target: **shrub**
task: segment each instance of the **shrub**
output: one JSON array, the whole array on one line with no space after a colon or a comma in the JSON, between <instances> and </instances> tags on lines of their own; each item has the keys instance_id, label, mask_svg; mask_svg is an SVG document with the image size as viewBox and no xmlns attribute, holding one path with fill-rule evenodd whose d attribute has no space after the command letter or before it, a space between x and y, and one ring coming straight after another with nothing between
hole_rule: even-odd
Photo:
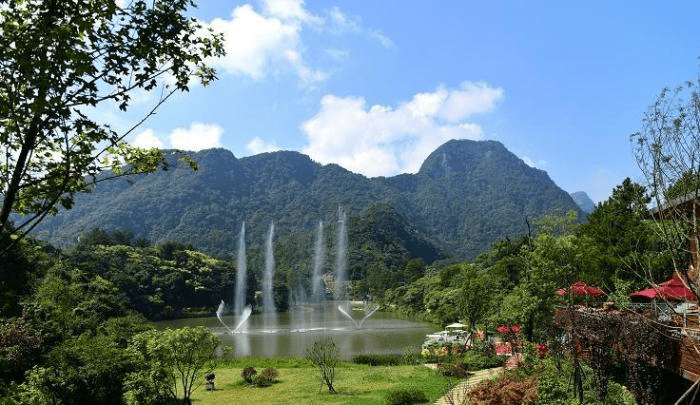
<instances>
[{"instance_id":1,"label":"shrub","mask_svg":"<svg viewBox=\"0 0 700 405\"><path fill-rule=\"evenodd\" d=\"M330 393L334 394L336 392L333 384L335 377L335 368L338 363L338 359L339 349L333 340L329 338L314 342L312 346L307 349L307 357L312 363L319 370L322 383L326 384Z\"/></svg>"},{"instance_id":2,"label":"shrub","mask_svg":"<svg viewBox=\"0 0 700 405\"><path fill-rule=\"evenodd\" d=\"M467 402L472 403L495 404L517 404L530 403L536 400L538 395L538 380L534 377L530 377L522 379L509 375L502 375L496 379L482 382L473 387L467 394Z\"/></svg>"},{"instance_id":3,"label":"shrub","mask_svg":"<svg viewBox=\"0 0 700 405\"><path fill-rule=\"evenodd\" d=\"M441 367L440 371L444 376L449 377L465 377L469 376L469 366L461 361L455 361L455 362L444 365Z\"/></svg>"},{"instance_id":4,"label":"shrub","mask_svg":"<svg viewBox=\"0 0 700 405\"><path fill-rule=\"evenodd\" d=\"M264 387L272 385L276 380L278 373L276 369L270 368L266 368L260 375L256 376L253 380L253 385L260 387Z\"/></svg>"},{"instance_id":5,"label":"shrub","mask_svg":"<svg viewBox=\"0 0 700 405\"><path fill-rule=\"evenodd\" d=\"M373 366L395 366L400 365L402 361L402 357L394 355L363 354L353 357L353 362L357 364L363 364Z\"/></svg>"},{"instance_id":6,"label":"shrub","mask_svg":"<svg viewBox=\"0 0 700 405\"><path fill-rule=\"evenodd\" d=\"M429 402L427 397L424 392L414 387L408 388L395 390L390 392L389 393L386 399L386 405L407 405L424 403Z\"/></svg>"},{"instance_id":7,"label":"shrub","mask_svg":"<svg viewBox=\"0 0 700 405\"><path fill-rule=\"evenodd\" d=\"M241 375L245 382L249 384L253 384L257 372L253 367L249 366L247 366L242 370Z\"/></svg>"},{"instance_id":8,"label":"shrub","mask_svg":"<svg viewBox=\"0 0 700 405\"><path fill-rule=\"evenodd\" d=\"M421 353L414 347L410 347L405 348L402 357L402 364L407 365L415 365L421 363L420 355Z\"/></svg>"}]
</instances>

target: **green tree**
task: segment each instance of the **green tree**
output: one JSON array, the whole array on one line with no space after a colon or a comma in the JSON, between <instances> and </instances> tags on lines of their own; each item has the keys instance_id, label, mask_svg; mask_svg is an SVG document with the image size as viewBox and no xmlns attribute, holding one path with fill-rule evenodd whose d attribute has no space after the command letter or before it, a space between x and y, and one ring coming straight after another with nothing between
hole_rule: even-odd
<instances>
[{"instance_id":1,"label":"green tree","mask_svg":"<svg viewBox=\"0 0 700 405\"><path fill-rule=\"evenodd\" d=\"M647 207L651 200L645 187L626 178L621 185L616 186L607 200L599 204L577 231L580 253L588 258L590 267L597 269L597 274L590 274L599 285L612 287L614 278L645 283L643 274L652 275L658 271L667 270L673 267L670 255L663 240L659 238ZM676 255L679 262L688 259Z\"/></svg>"},{"instance_id":2,"label":"green tree","mask_svg":"<svg viewBox=\"0 0 700 405\"><path fill-rule=\"evenodd\" d=\"M205 327L187 327L179 329L167 329L163 331L150 330L134 336L128 350L137 358L141 365L141 369L130 374L126 382L127 390L125 397L126 402L131 404L152 403L171 403L179 398L181 389L183 403L189 404L192 392L201 385L202 377L213 370L216 364L216 350L220 343L219 339L215 336Z\"/></svg>"},{"instance_id":3,"label":"green tree","mask_svg":"<svg viewBox=\"0 0 700 405\"><path fill-rule=\"evenodd\" d=\"M130 339L135 334L148 328L142 318L132 316L112 318L104 322L98 327L75 337L71 337L52 347L40 362L34 362L35 366L28 372L24 382L20 387L20 403L33 404L122 404L123 384L127 374L134 371L137 365L133 356L125 350Z\"/></svg>"},{"instance_id":4,"label":"green tree","mask_svg":"<svg viewBox=\"0 0 700 405\"><path fill-rule=\"evenodd\" d=\"M458 301L460 309L464 319L470 324L471 330L475 329L477 323L482 322L493 306L494 297L498 290L498 286L501 280L493 275L485 272L476 265L471 265L467 264L465 267L461 295Z\"/></svg>"},{"instance_id":5,"label":"green tree","mask_svg":"<svg viewBox=\"0 0 700 405\"><path fill-rule=\"evenodd\" d=\"M129 314L126 297L114 284L102 277L93 275L75 268L67 268L61 264L56 264L50 271L44 283L40 285L33 297L24 304L24 312L30 326L40 332L46 346L50 347L56 344L91 330L95 330L108 319Z\"/></svg>"},{"instance_id":6,"label":"green tree","mask_svg":"<svg viewBox=\"0 0 700 405\"><path fill-rule=\"evenodd\" d=\"M121 8L116 0L45 0L9 0L0 10L0 118L2 125L0 131L3 159L0 165L0 231L8 230L10 213L28 214L11 232L20 237L27 234L45 215L57 213L57 206L72 207L74 193L88 191L100 172L109 169L117 176L152 171L167 162L159 150L143 150L126 144L125 138L174 93L187 90L191 80L196 79L205 85L216 78L214 70L206 64L206 59L223 55L222 37L212 33L202 34L201 25L186 16L188 9L195 4L192 0L129 1ZM94 106L113 105L126 112L135 91L156 91L161 95L154 103L150 111L130 129L119 133L107 124L93 118ZM6 250L10 239L4 237L0 252Z\"/></svg>"}]
</instances>

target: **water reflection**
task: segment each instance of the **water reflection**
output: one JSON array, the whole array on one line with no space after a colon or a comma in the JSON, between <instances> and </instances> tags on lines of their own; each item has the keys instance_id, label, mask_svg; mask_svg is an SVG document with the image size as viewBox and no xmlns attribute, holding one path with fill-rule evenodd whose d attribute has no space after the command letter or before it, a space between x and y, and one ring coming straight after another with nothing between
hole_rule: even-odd
<instances>
[{"instance_id":1,"label":"water reflection","mask_svg":"<svg viewBox=\"0 0 700 405\"><path fill-rule=\"evenodd\" d=\"M222 339L222 343L232 346L234 356L242 357L304 356L308 347L321 338L331 337L339 347L341 355L344 359L349 359L356 355L365 353L384 354L401 354L407 346L417 347L421 344L426 334L434 330L435 326L426 323L404 320L391 313L377 312L363 322L363 327L359 329L336 309L319 312L303 307L297 310L278 314L277 329L266 329L261 315L257 314L249 316L247 333L230 333L218 321L216 317L187 319L159 322L159 327L207 326ZM224 320L228 325L236 322L233 316L224 316ZM365 313L357 311L352 314L358 321Z\"/></svg>"}]
</instances>

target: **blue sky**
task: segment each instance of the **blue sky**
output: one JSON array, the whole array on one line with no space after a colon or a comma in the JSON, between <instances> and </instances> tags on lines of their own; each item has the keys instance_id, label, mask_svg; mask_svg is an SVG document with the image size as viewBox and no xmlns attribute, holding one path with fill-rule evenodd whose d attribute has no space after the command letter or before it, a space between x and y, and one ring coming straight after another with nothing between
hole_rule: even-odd
<instances>
[{"instance_id":1,"label":"blue sky","mask_svg":"<svg viewBox=\"0 0 700 405\"><path fill-rule=\"evenodd\" d=\"M299 151L324 164L332 162L370 177L416 171L430 152L449 139L496 139L529 164L543 170L566 192L586 191L596 203L608 198L612 189L626 177L642 182L631 148L628 135L641 129L641 115L664 86L675 86L700 75L700 3L673 1L504 2L496 1L357 1L276 0L251 2L201 0L194 17L226 35L228 56L213 62L221 79L208 87L197 86L169 101L129 139L142 146L174 147L189 150L223 146L239 157L280 149Z\"/></svg>"}]
</instances>

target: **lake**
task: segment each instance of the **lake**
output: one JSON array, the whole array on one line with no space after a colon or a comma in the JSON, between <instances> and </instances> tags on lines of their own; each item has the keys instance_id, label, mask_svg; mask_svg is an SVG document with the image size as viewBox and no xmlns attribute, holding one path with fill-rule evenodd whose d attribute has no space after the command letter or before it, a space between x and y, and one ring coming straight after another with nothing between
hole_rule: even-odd
<instances>
[{"instance_id":1,"label":"lake","mask_svg":"<svg viewBox=\"0 0 700 405\"><path fill-rule=\"evenodd\" d=\"M252 314L246 324L248 330L244 333L232 333L220 323L217 317L194 318L157 322L158 327L206 326L222 339L222 344L233 346L233 352L236 357L259 357L304 356L308 347L318 340L324 338L332 338L339 347L341 358L348 359L360 354L401 354L409 347L417 348L424 341L426 334L433 332L439 328L429 323L407 320L389 312L376 312L363 321L364 312L348 310L349 315L344 315L332 304L326 304L320 309L316 306L303 306L289 312L276 314L276 320L271 328L269 321L265 324L261 314ZM230 328L237 323L233 316L223 316L222 319Z\"/></svg>"}]
</instances>

